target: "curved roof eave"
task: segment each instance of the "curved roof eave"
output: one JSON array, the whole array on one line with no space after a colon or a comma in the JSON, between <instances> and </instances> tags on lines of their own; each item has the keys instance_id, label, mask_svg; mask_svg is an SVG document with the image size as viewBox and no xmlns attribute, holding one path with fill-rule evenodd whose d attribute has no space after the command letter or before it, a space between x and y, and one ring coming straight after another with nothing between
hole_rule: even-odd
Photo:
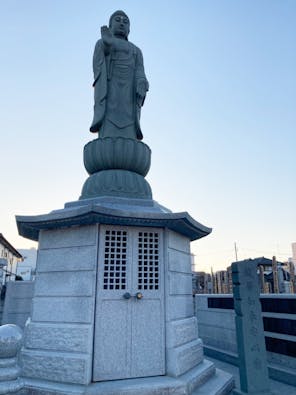
<instances>
[{"instance_id":1,"label":"curved roof eave","mask_svg":"<svg viewBox=\"0 0 296 395\"><path fill-rule=\"evenodd\" d=\"M75 226L81 226L94 224L98 223L102 224L153 227L157 227L168 228L181 234L187 237L192 241L203 237L211 233L212 229L205 226L194 220L187 212L173 213L160 213L142 212L142 213L103 207L94 206L83 206L78 208L64 209L55 211L48 214L33 216L16 216L17 223L19 234L24 237L37 241L39 237L39 231L46 229L54 229Z\"/></svg>"}]
</instances>

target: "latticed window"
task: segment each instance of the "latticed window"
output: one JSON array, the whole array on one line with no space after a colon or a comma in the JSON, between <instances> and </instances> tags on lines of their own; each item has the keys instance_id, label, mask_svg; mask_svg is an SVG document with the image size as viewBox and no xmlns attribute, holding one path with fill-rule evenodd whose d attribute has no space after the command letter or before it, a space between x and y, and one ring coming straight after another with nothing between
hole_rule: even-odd
<instances>
[{"instance_id":1,"label":"latticed window","mask_svg":"<svg viewBox=\"0 0 296 395\"><path fill-rule=\"evenodd\" d=\"M127 274L127 247L128 239L127 232L122 230L105 230L105 240L104 263L104 290L126 290Z\"/></svg>"},{"instance_id":2,"label":"latticed window","mask_svg":"<svg viewBox=\"0 0 296 395\"><path fill-rule=\"evenodd\" d=\"M159 234L156 232L139 232L138 237L138 290L159 290Z\"/></svg>"}]
</instances>

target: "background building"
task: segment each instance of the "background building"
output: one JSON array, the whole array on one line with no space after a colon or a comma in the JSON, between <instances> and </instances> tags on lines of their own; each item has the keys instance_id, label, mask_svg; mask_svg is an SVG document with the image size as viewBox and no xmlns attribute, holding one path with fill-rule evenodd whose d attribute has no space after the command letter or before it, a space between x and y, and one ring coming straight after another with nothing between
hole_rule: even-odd
<instances>
[{"instance_id":1,"label":"background building","mask_svg":"<svg viewBox=\"0 0 296 395\"><path fill-rule=\"evenodd\" d=\"M23 257L20 252L15 249L5 238L1 232L0 235L0 258L2 262L3 267L0 268L0 284L4 284L8 281L15 281L17 272L18 263L23 261ZM6 266L4 265L6 260Z\"/></svg>"},{"instance_id":2,"label":"background building","mask_svg":"<svg viewBox=\"0 0 296 395\"><path fill-rule=\"evenodd\" d=\"M35 278L36 266L37 255L37 251L34 247L30 249L20 249L18 250L22 255L23 257L23 261L21 265L18 265L17 270L17 274L19 275L26 281L34 280Z\"/></svg>"}]
</instances>

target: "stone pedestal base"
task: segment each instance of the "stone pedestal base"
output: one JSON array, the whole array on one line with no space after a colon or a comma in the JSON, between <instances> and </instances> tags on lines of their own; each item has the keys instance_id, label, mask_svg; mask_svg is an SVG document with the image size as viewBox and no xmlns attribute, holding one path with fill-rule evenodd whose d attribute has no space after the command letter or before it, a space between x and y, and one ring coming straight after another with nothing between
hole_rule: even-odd
<instances>
[{"instance_id":1,"label":"stone pedestal base","mask_svg":"<svg viewBox=\"0 0 296 395\"><path fill-rule=\"evenodd\" d=\"M123 170L104 170L93 174L85 181L80 199L90 199L99 196L109 196L125 198L152 199L152 192L149 184L142 175L127 170Z\"/></svg>"},{"instance_id":2,"label":"stone pedestal base","mask_svg":"<svg viewBox=\"0 0 296 395\"><path fill-rule=\"evenodd\" d=\"M78 385L68 385L43 381L31 380L26 380L26 391L25 395L102 395L175 395L229 395L234 385L233 377L229 374L215 368L212 362L205 360L202 363L185 374L177 378L167 376L163 376L135 379L119 380L88 384L86 387Z\"/></svg>"},{"instance_id":3,"label":"stone pedestal base","mask_svg":"<svg viewBox=\"0 0 296 395\"><path fill-rule=\"evenodd\" d=\"M90 176L84 184L80 198L81 200L104 196L108 196L112 198L119 197L145 199L152 199L152 192L149 184L145 179L150 167L151 155L151 150L146 144L134 139L118 137L107 137L105 138L99 138L88 143L84 149L84 161L85 167Z\"/></svg>"},{"instance_id":4,"label":"stone pedestal base","mask_svg":"<svg viewBox=\"0 0 296 395\"><path fill-rule=\"evenodd\" d=\"M149 199L102 198L88 199L67 204L65 208L42 216L17 218L20 234L39 241L39 247L31 321L26 325L24 346L21 352L22 374L28 395L202 395L225 395L230 393L234 383L231 375L216 370L212 362L204 360L202 342L198 336L197 322L193 309L190 241L206 236L211 230L196 222L186 213L173 213Z\"/></svg>"},{"instance_id":5,"label":"stone pedestal base","mask_svg":"<svg viewBox=\"0 0 296 395\"><path fill-rule=\"evenodd\" d=\"M233 395L273 395L273 393L269 391L251 392L244 392L238 389L234 389L233 391Z\"/></svg>"}]
</instances>

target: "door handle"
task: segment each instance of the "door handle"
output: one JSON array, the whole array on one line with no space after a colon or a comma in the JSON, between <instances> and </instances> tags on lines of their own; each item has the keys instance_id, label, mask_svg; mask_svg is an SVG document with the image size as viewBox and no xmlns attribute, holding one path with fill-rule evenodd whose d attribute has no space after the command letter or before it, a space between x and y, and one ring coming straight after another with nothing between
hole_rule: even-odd
<instances>
[{"instance_id":1,"label":"door handle","mask_svg":"<svg viewBox=\"0 0 296 395\"><path fill-rule=\"evenodd\" d=\"M139 300L143 298L143 294L141 292L137 292L134 296L135 298Z\"/></svg>"},{"instance_id":2,"label":"door handle","mask_svg":"<svg viewBox=\"0 0 296 395\"><path fill-rule=\"evenodd\" d=\"M143 298L143 294L140 292L138 292L134 295L132 295L128 292L126 292L122 297L127 300L133 297L139 300Z\"/></svg>"},{"instance_id":3,"label":"door handle","mask_svg":"<svg viewBox=\"0 0 296 395\"><path fill-rule=\"evenodd\" d=\"M123 298L128 300L129 299L133 296L128 292L125 292L127 293L123 294Z\"/></svg>"}]
</instances>

